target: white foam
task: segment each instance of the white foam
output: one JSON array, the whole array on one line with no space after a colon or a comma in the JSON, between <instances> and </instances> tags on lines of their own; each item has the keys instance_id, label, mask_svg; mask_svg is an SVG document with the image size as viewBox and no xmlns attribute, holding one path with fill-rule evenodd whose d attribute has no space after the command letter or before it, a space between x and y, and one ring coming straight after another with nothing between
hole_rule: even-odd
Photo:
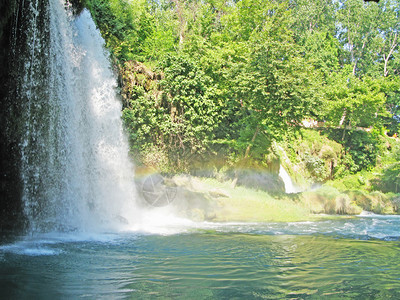
<instances>
[{"instance_id":1,"label":"white foam","mask_svg":"<svg viewBox=\"0 0 400 300\"><path fill-rule=\"evenodd\" d=\"M44 243L32 241L20 241L15 243L6 245L0 246L0 252L11 253L20 255L33 256L44 256L57 255L63 252L59 249L49 247Z\"/></svg>"}]
</instances>

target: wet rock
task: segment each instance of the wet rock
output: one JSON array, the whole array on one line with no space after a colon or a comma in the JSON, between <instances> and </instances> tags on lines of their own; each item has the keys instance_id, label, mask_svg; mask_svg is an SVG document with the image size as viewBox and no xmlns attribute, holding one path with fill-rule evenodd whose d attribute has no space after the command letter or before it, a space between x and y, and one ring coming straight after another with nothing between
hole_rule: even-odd
<instances>
[{"instance_id":1,"label":"wet rock","mask_svg":"<svg viewBox=\"0 0 400 300\"><path fill-rule=\"evenodd\" d=\"M213 189L208 192L211 197L216 198L230 198L231 196L226 191L222 189L216 189L218 188L214 189Z\"/></svg>"}]
</instances>

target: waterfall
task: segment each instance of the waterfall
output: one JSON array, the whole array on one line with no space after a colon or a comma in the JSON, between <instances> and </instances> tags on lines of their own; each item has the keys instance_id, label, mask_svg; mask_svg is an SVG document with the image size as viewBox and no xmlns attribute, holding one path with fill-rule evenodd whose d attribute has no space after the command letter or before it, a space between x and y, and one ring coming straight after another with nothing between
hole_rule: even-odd
<instances>
[{"instance_id":1,"label":"waterfall","mask_svg":"<svg viewBox=\"0 0 400 300\"><path fill-rule=\"evenodd\" d=\"M126 223L134 223L136 208L136 192L133 178L134 168L128 157L129 147L123 131L121 116L121 103L116 94L117 85L103 40L88 11L84 9L79 16L74 16L66 6L64 0L52 0L46 1L32 0L25 12L30 21L24 53L24 62L19 69L22 74L18 87L18 96L24 104L21 120L21 178L23 186L23 197L24 211L32 231L48 231L52 230L73 231L112 230Z\"/></svg>"},{"instance_id":2,"label":"waterfall","mask_svg":"<svg viewBox=\"0 0 400 300\"><path fill-rule=\"evenodd\" d=\"M284 166L280 165L279 174L284 183L285 189L285 193L296 193L300 192L299 188L295 186L290 176L287 172L283 167Z\"/></svg>"}]
</instances>

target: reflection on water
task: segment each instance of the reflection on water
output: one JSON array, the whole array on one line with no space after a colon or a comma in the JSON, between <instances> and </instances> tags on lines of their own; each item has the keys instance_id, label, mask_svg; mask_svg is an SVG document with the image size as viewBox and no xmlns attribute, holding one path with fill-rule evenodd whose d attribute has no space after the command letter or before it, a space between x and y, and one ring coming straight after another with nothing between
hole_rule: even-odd
<instances>
[{"instance_id":1,"label":"reflection on water","mask_svg":"<svg viewBox=\"0 0 400 300\"><path fill-rule=\"evenodd\" d=\"M318 299L322 297L352 299L398 299L400 295L400 250L398 236L399 217L388 217L371 216L360 218L329 221L280 224L202 224L201 228L187 228L178 234L164 235L133 233L106 234L98 236L65 236L50 235L35 237L26 237L17 242L0 246L0 289L5 299L29 298L147 299L157 298L172 299L302 299L307 298Z\"/></svg>"}]
</instances>

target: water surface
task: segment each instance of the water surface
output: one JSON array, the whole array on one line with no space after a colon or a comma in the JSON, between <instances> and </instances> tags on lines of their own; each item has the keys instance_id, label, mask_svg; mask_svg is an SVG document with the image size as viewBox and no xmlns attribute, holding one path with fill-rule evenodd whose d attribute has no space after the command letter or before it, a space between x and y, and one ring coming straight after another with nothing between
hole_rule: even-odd
<instances>
[{"instance_id":1,"label":"water surface","mask_svg":"<svg viewBox=\"0 0 400 300\"><path fill-rule=\"evenodd\" d=\"M15 242L0 245L0 289L5 299L25 298L50 299L154 299L314 299L326 298L357 299L398 299L400 295L400 245L399 241L400 218L395 216L379 216L374 215L347 219L297 223L231 224L194 223L190 226L172 228L168 235L163 227L162 234L139 232L128 232L93 234L68 234L52 233L18 238Z\"/></svg>"}]
</instances>

